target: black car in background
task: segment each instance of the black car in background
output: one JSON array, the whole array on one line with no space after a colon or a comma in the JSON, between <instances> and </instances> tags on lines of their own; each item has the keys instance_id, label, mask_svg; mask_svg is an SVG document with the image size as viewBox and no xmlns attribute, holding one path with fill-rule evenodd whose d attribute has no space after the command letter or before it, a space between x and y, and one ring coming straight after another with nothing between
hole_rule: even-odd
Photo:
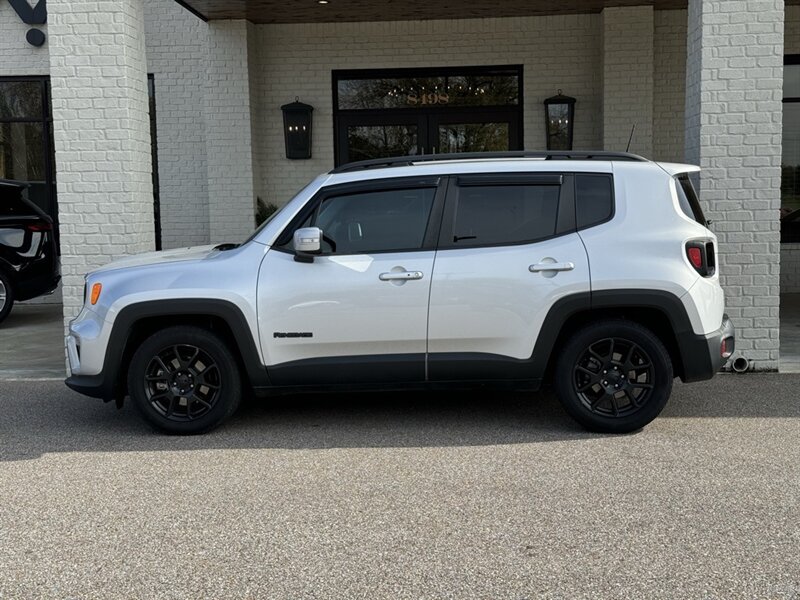
<instances>
[{"instance_id":1,"label":"black car in background","mask_svg":"<svg viewBox=\"0 0 800 600\"><path fill-rule=\"evenodd\" d=\"M0 179L0 323L8 316L15 301L27 300L53 292L60 279L60 264L52 219L28 199L25 184Z\"/></svg>"}]
</instances>

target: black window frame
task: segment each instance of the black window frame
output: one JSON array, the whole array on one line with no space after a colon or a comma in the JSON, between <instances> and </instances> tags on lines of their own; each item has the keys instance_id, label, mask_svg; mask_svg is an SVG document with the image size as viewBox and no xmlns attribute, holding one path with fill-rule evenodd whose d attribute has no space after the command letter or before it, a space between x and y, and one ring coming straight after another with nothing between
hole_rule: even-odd
<instances>
[{"instance_id":1,"label":"black window frame","mask_svg":"<svg viewBox=\"0 0 800 600\"><path fill-rule=\"evenodd\" d=\"M399 124L417 126L417 146L422 145L422 139L428 140L424 146L431 145L434 127L428 118L439 119L444 123L456 124L473 120L480 122L509 121L509 150L522 150L524 145L524 76L522 64L505 65L457 66L408 68L368 69L337 69L331 71L334 145L334 165L338 167L345 163L343 156L347 142L342 134L348 127L363 124L368 126L391 125ZM518 83L517 96L518 102L514 105L460 106L440 106L424 108L356 109L339 109L339 80L353 79L402 78L467 75L478 76L496 71L513 71ZM438 140L433 147L438 148Z\"/></svg>"},{"instance_id":2,"label":"black window frame","mask_svg":"<svg viewBox=\"0 0 800 600\"><path fill-rule=\"evenodd\" d=\"M449 250L519 246L536 244L576 232L575 218L574 173L554 172L510 172L508 173L468 173L451 176L455 180L449 187L437 250ZM556 226L553 235L511 242L484 243L474 240L466 240L454 241L459 187L481 186L528 186L539 185L556 186L560 187L556 217ZM463 186L458 179L466 182Z\"/></svg>"},{"instance_id":3,"label":"black window frame","mask_svg":"<svg viewBox=\"0 0 800 600\"><path fill-rule=\"evenodd\" d=\"M376 193L407 189L435 189L433 201L421 248L391 249L342 254L334 252L323 252L313 255L318 257L337 256L347 256L434 251L438 239L449 178L445 176L400 177L330 185L319 190L304 206L282 231L276 239L272 249L294 255L293 242L293 234L310 217L316 214L324 200L340 196L364 193Z\"/></svg>"},{"instance_id":4,"label":"black window frame","mask_svg":"<svg viewBox=\"0 0 800 600\"><path fill-rule=\"evenodd\" d=\"M781 232L781 243L798 243L789 240L794 238L794 236L784 232L784 230L789 228L788 221L784 221L783 219L779 219ZM800 65L800 54L785 54L783 62L784 66L789 65ZM782 97L782 104L789 104L800 103L800 97ZM781 196L782 194L783 182L781 180ZM781 163L781 171L783 171L783 160ZM781 179L783 181L783 173ZM792 214L791 212L787 214Z\"/></svg>"},{"instance_id":5,"label":"black window frame","mask_svg":"<svg viewBox=\"0 0 800 600\"><path fill-rule=\"evenodd\" d=\"M20 117L8 118L0 117L0 123L41 123L43 128L43 140L45 181L48 191L48 196L53 213L47 215L52 218L57 245L59 241L59 227L56 179L55 156L53 134L53 124L51 102L50 75L40 75L6 76L0 76L0 82L38 82L41 86L42 98L41 115L34 117Z\"/></svg>"}]
</instances>

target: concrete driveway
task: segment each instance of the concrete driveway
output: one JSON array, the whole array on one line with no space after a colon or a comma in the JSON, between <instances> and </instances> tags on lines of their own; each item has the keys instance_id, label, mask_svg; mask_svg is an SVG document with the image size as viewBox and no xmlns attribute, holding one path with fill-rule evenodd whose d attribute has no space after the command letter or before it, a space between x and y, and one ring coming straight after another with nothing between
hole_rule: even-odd
<instances>
[{"instance_id":1,"label":"concrete driveway","mask_svg":"<svg viewBox=\"0 0 800 600\"><path fill-rule=\"evenodd\" d=\"M666 413L641 433L618 437L588 434L573 426L550 396L475 394L453 400L418 394L286 398L268 403L250 402L227 427L204 437L178 438L153 434L127 406L122 411L67 391L60 382L4 382L0 392L0 598L366 598L794 598L800 598L800 375L727 375L707 383L677 386Z\"/></svg>"}]
</instances>

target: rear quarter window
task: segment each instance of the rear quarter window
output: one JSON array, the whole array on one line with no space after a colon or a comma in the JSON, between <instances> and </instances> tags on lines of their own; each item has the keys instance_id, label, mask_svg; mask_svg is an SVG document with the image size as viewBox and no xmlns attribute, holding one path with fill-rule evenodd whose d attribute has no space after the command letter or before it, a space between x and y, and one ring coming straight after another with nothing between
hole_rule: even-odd
<instances>
[{"instance_id":1,"label":"rear quarter window","mask_svg":"<svg viewBox=\"0 0 800 600\"><path fill-rule=\"evenodd\" d=\"M704 226L708 226L698 198L688 174L680 174L675 177L676 187L680 208L685 215L689 218Z\"/></svg>"},{"instance_id":2,"label":"rear quarter window","mask_svg":"<svg viewBox=\"0 0 800 600\"><path fill-rule=\"evenodd\" d=\"M613 180L611 175L605 174L576 174L575 179L576 203L576 222L578 229L590 227L604 222L610 219L614 212L613 189Z\"/></svg>"}]
</instances>

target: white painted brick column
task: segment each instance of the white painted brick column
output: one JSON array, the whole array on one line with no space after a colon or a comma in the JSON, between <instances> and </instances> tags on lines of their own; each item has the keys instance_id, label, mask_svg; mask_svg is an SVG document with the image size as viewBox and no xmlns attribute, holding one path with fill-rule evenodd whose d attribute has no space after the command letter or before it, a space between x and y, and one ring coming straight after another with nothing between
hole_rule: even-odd
<instances>
[{"instance_id":1,"label":"white painted brick column","mask_svg":"<svg viewBox=\"0 0 800 600\"><path fill-rule=\"evenodd\" d=\"M65 322L75 316L83 303L84 273L119 256L152 250L154 245L153 196L142 0L48 0L48 41L52 95L53 131L55 146Z\"/></svg>"},{"instance_id":2,"label":"white painted brick column","mask_svg":"<svg viewBox=\"0 0 800 600\"><path fill-rule=\"evenodd\" d=\"M254 45L248 43L248 36L254 35L253 26L244 20L210 21L208 28L209 39L208 76L205 99L210 235L211 242L240 242L253 231L255 224L255 203L252 134L252 119L249 71Z\"/></svg>"},{"instance_id":3,"label":"white painted brick column","mask_svg":"<svg viewBox=\"0 0 800 600\"><path fill-rule=\"evenodd\" d=\"M630 7L609 7L602 10L603 39L603 149L611 151L625 151L632 128L636 124L636 130L629 151L651 158L653 147L654 29L653 6L635 6Z\"/></svg>"},{"instance_id":4,"label":"white painted brick column","mask_svg":"<svg viewBox=\"0 0 800 600\"><path fill-rule=\"evenodd\" d=\"M737 329L737 350L753 362L757 370L777 370L779 354L779 281L780 273L779 214L781 168L782 72L784 40L784 4L782 0L690 0L687 48L686 131L686 160L703 168L699 180L701 201L715 233L719 236L721 280L726 293L727 310Z\"/></svg>"}]
</instances>

